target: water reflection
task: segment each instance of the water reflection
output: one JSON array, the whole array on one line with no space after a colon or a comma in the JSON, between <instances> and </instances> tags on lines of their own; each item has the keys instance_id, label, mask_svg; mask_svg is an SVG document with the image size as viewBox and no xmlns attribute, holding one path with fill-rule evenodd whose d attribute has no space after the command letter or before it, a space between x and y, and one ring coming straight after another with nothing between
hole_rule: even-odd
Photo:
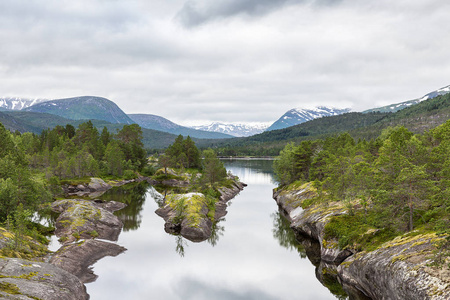
<instances>
[{"instance_id":1,"label":"water reflection","mask_svg":"<svg viewBox=\"0 0 450 300\"><path fill-rule=\"evenodd\" d=\"M272 176L272 161L224 161L226 168L240 177L242 181L250 184L233 201L233 206L228 208L227 218L214 224L213 233L206 243L193 243L180 236L169 235L163 229L165 221L153 212L163 203L164 195L169 191L148 187L147 202L144 194L136 200L142 204L129 212L137 215L125 217L136 220L134 229L130 229L120 235L118 243L128 249L124 255L99 261L93 268L100 278L94 283L87 286L92 299L165 299L169 300L186 299L204 300L215 299L258 299L277 300L286 299L331 300L336 298L314 276L316 268L307 260L298 257L310 256L310 248L296 242L294 235L285 219L278 213L276 204L272 197L272 190L275 186ZM124 193L124 197L130 197L130 192ZM319 265L320 261L314 261Z\"/></svg>"},{"instance_id":2,"label":"water reflection","mask_svg":"<svg viewBox=\"0 0 450 300\"><path fill-rule=\"evenodd\" d=\"M130 184L115 188L111 189L98 198L102 199L100 200L122 202L128 205L125 208L114 213L124 224L123 231L137 230L139 228L142 221L142 217L141 213L146 199L146 193L149 188L149 184L145 182L135 184Z\"/></svg>"},{"instance_id":3,"label":"water reflection","mask_svg":"<svg viewBox=\"0 0 450 300\"><path fill-rule=\"evenodd\" d=\"M301 258L306 258L306 251L304 247L298 242L295 235L293 231L290 227L290 224L288 220L278 212L274 212L271 216L273 219L273 235L279 242L281 246L292 251L294 250L298 252Z\"/></svg>"}]
</instances>

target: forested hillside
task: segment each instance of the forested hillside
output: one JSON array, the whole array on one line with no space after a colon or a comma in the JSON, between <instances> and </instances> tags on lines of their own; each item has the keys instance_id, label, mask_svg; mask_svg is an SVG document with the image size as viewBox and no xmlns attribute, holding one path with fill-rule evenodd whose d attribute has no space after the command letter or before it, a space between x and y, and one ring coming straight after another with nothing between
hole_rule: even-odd
<instances>
[{"instance_id":1,"label":"forested hillside","mask_svg":"<svg viewBox=\"0 0 450 300\"><path fill-rule=\"evenodd\" d=\"M357 142L347 133L319 140L301 142L298 146L290 143L281 152L279 157L274 163L275 174L282 187L292 184L298 185L311 181L319 196L303 205L324 204L333 201L341 202L347 209L347 214L334 217L325 227L326 236L338 238L340 249L347 247L358 250L370 250L398 235L415 230L413 234L436 232L448 239L442 245L440 255L448 256L450 248L448 237L450 225L449 177L450 171L450 121L422 134L415 134L402 126L384 129L378 138L369 142L362 140ZM370 235L364 234L369 231L374 233Z\"/></svg>"}]
</instances>

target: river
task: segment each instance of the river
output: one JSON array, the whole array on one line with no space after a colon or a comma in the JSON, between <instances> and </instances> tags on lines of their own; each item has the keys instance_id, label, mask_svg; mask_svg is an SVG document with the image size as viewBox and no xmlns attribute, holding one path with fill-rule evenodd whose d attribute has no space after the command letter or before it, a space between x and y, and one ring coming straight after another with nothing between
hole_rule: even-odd
<instances>
[{"instance_id":1,"label":"river","mask_svg":"<svg viewBox=\"0 0 450 300\"><path fill-rule=\"evenodd\" d=\"M266 160L236 160L225 162L226 168L248 185L239 195L229 202L228 213L224 219L217 224L214 236L206 242L194 243L177 236L167 234L164 230L164 220L154 213L158 206L159 194L151 187L136 188L109 194L106 198L128 202L130 206L117 213L126 225L117 243L127 248L126 252L116 257L107 257L94 264L93 269L98 278L95 282L87 284L87 290L93 300L106 299L162 299L166 300L187 299L205 300L218 299L255 299L259 300L292 299L312 300L345 299L345 296L335 296L315 278L315 268L305 256L305 252L295 239L285 220L279 215L276 203L272 198L272 190L275 186L271 167L272 161Z\"/></svg>"}]
</instances>

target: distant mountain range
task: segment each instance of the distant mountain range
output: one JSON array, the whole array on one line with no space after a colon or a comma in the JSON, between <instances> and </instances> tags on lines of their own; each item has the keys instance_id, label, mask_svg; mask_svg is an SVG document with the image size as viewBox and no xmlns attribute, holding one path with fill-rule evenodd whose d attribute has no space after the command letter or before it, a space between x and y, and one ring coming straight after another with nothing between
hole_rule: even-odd
<instances>
[{"instance_id":1,"label":"distant mountain range","mask_svg":"<svg viewBox=\"0 0 450 300\"><path fill-rule=\"evenodd\" d=\"M270 125L263 123L247 123L249 124L241 123L228 123L214 122L208 125L192 126L192 128L199 130L214 132L222 133L236 137L245 137L250 136L264 132Z\"/></svg>"},{"instance_id":2,"label":"distant mountain range","mask_svg":"<svg viewBox=\"0 0 450 300\"><path fill-rule=\"evenodd\" d=\"M162 131L174 134L199 138L208 139L230 138L234 137L231 135L218 132L214 132L199 130L192 128L182 126L175 123L165 118L156 115L146 114L129 114L128 116L137 124L144 128Z\"/></svg>"},{"instance_id":3,"label":"distant mountain range","mask_svg":"<svg viewBox=\"0 0 450 300\"><path fill-rule=\"evenodd\" d=\"M322 106L312 109L291 109L270 126L264 123L242 124L229 124L217 122L207 125L190 128L176 124L162 117L148 114L126 114L113 102L103 97L86 96L54 100L38 99L28 99L8 97L0 98L0 122L13 131L40 133L44 129L60 125L71 124L75 126L89 119L93 120L94 125L101 129L104 126L114 132L125 124L138 123L143 129L145 146L151 148L164 148L171 144L179 134L189 135L205 147L217 145L221 141L209 141L213 139L228 139L226 143L233 145L235 139L229 140L232 136L241 137L250 137L250 141L292 138L320 134L326 134L332 131L349 130L354 130L374 124L381 124L379 119L390 120L390 114L383 114L387 112L396 112L394 121L390 121L394 126L398 118L404 118L403 113L420 114L424 110L428 110L439 104L439 122L447 116L445 108L446 102L429 102L435 98L450 95L450 86L446 86L417 99L377 108L358 113L348 113L350 109L339 109ZM426 126L431 126L438 121L421 117L427 120ZM339 114L339 124L332 123ZM369 112L378 112L372 116L364 116ZM269 132L275 131L273 135L265 135ZM426 127L423 122L421 127ZM433 107L428 107L432 103ZM321 118L334 116L330 118Z\"/></svg>"},{"instance_id":4,"label":"distant mountain range","mask_svg":"<svg viewBox=\"0 0 450 300\"><path fill-rule=\"evenodd\" d=\"M450 85L448 86L447 86L429 93L422 97L417 99L406 101L399 103L371 109L364 111L362 112L364 113L375 112L395 112L410 106L415 105L423 101L427 100L432 99L438 96L443 95L450 93Z\"/></svg>"},{"instance_id":5,"label":"distant mountain range","mask_svg":"<svg viewBox=\"0 0 450 300\"><path fill-rule=\"evenodd\" d=\"M313 109L309 109L295 108L288 111L269 127L265 131L269 131L281 129L293 126L315 119L322 117L339 115L345 113L350 112L350 109L339 109L330 107L320 106Z\"/></svg>"}]
</instances>

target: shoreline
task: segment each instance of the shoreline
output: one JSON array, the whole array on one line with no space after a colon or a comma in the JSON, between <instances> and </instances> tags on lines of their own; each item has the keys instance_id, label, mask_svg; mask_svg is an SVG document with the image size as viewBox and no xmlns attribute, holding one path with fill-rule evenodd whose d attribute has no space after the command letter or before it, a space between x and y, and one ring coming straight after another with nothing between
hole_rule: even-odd
<instances>
[{"instance_id":1,"label":"shoreline","mask_svg":"<svg viewBox=\"0 0 450 300\"><path fill-rule=\"evenodd\" d=\"M316 271L318 274L333 273L345 291L355 299L370 299L374 300L389 299L423 299L444 300L450 298L450 277L448 271L430 267L429 257L435 249L434 244L440 239L434 234L412 236L405 234L385 243L373 251L357 251L353 249L339 249L337 239L325 239L324 229L331 217L346 214L346 209L338 203L330 203L327 207L314 205L301 209L302 202L317 196L307 183L301 187L288 190L274 190L273 197L276 201L280 210L287 218L298 237L306 236L318 242L320 247L318 255L321 264Z\"/></svg>"}]
</instances>

